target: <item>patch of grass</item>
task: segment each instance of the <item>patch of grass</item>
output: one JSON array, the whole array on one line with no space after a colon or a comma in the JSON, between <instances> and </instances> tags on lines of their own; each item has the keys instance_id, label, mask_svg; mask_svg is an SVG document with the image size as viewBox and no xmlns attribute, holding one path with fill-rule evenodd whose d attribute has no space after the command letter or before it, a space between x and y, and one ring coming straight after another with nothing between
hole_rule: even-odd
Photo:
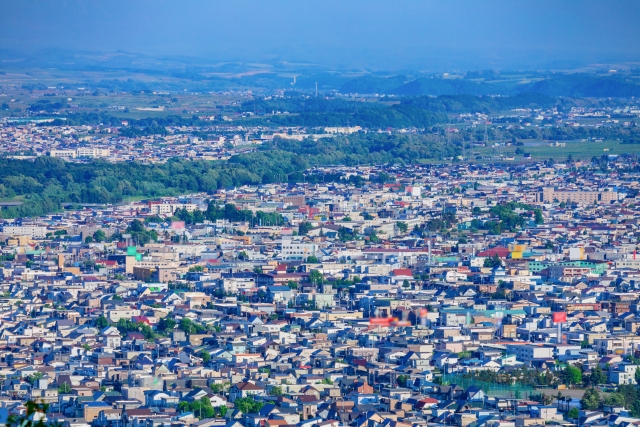
<instances>
[{"instance_id":1,"label":"patch of grass","mask_svg":"<svg viewBox=\"0 0 640 427\"><path fill-rule=\"evenodd\" d=\"M640 144L622 144L618 141L613 141L593 142L589 141L583 142L566 142L564 146L551 146L549 141L535 141L526 146L517 147L515 146L508 146L502 147L502 158L498 156L501 150L497 147L481 147L472 149L469 161L473 162L504 161L508 157L514 157L513 162L518 162L541 161L549 159L553 159L557 161L565 161L570 154L576 162L578 160L589 162L593 156L599 157L604 154L615 154L620 155L624 153L633 154L640 154ZM515 152L517 148L521 148L524 152L532 155L531 159L525 159L522 154L516 155ZM418 162L425 163L444 163L440 160L426 159L422 159ZM476 159L476 156L482 156L482 159Z\"/></svg>"}]
</instances>

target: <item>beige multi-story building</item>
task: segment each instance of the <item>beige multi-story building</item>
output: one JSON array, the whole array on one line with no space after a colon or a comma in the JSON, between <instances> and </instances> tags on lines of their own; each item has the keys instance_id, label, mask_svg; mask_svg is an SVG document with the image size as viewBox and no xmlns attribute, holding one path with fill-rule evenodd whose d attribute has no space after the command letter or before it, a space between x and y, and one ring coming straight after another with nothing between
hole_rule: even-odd
<instances>
[{"instance_id":1,"label":"beige multi-story building","mask_svg":"<svg viewBox=\"0 0 640 427\"><path fill-rule=\"evenodd\" d=\"M295 206L304 206L306 202L305 197L304 195L285 195L287 196L283 196L283 202L290 205Z\"/></svg>"},{"instance_id":2,"label":"beige multi-story building","mask_svg":"<svg viewBox=\"0 0 640 427\"><path fill-rule=\"evenodd\" d=\"M123 308L121 309L112 309L107 311L107 318L112 322L117 323L121 318L128 319L134 316L138 316L142 313L139 309Z\"/></svg>"},{"instance_id":3,"label":"beige multi-story building","mask_svg":"<svg viewBox=\"0 0 640 427\"><path fill-rule=\"evenodd\" d=\"M640 348L640 336L632 335L619 335L619 336L595 339L594 338L593 347L599 354L609 354L613 353L620 354L627 354Z\"/></svg>"},{"instance_id":4,"label":"beige multi-story building","mask_svg":"<svg viewBox=\"0 0 640 427\"><path fill-rule=\"evenodd\" d=\"M575 191L557 190L552 187L547 187L537 194L536 201L548 203L555 201L560 202L572 202L580 204L598 204L602 203L607 204L618 199L618 193L611 191Z\"/></svg>"},{"instance_id":5,"label":"beige multi-story building","mask_svg":"<svg viewBox=\"0 0 640 427\"><path fill-rule=\"evenodd\" d=\"M51 150L49 153L50 157L67 159L84 158L99 158L106 157L110 156L110 149L91 147L82 147L75 150L68 149L66 150Z\"/></svg>"},{"instance_id":6,"label":"beige multi-story building","mask_svg":"<svg viewBox=\"0 0 640 427\"><path fill-rule=\"evenodd\" d=\"M38 226L2 226L2 233L7 235L14 236L28 236L32 238L42 238L46 237L47 229L46 227Z\"/></svg>"},{"instance_id":7,"label":"beige multi-story building","mask_svg":"<svg viewBox=\"0 0 640 427\"><path fill-rule=\"evenodd\" d=\"M170 203L162 202L164 203L149 202L149 209L150 213L155 215L166 214L174 214L178 210L184 208L189 212L195 211L199 207L195 204Z\"/></svg>"},{"instance_id":8,"label":"beige multi-story building","mask_svg":"<svg viewBox=\"0 0 640 427\"><path fill-rule=\"evenodd\" d=\"M519 344L507 344L507 354L515 354L518 361L528 363L536 359L553 359L553 347L534 344Z\"/></svg>"},{"instance_id":9,"label":"beige multi-story building","mask_svg":"<svg viewBox=\"0 0 640 427\"><path fill-rule=\"evenodd\" d=\"M76 150L51 150L49 153L50 157L57 158L61 158L65 159L76 158L77 156Z\"/></svg>"},{"instance_id":10,"label":"beige multi-story building","mask_svg":"<svg viewBox=\"0 0 640 427\"><path fill-rule=\"evenodd\" d=\"M93 158L97 158L106 157L110 156L110 150L101 148L88 147L77 148L76 153L77 157Z\"/></svg>"}]
</instances>

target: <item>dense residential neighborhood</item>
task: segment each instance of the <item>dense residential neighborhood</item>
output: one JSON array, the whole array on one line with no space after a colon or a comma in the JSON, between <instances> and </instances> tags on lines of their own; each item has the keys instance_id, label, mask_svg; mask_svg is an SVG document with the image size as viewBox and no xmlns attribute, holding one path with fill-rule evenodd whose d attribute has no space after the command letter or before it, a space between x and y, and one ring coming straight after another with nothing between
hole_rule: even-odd
<instances>
[{"instance_id":1,"label":"dense residential neighborhood","mask_svg":"<svg viewBox=\"0 0 640 427\"><path fill-rule=\"evenodd\" d=\"M314 168L306 174L331 173L344 177L334 182L244 186L170 198L140 200L118 205L69 206L65 211L40 217L1 220L2 278L0 285L0 416L29 414L31 401L47 405L46 419L71 427L257 426L440 426L623 425L640 423L640 401L634 387L640 377L640 318L636 317L640 293L638 248L639 182L634 158L606 156L607 167L570 159L563 163L548 161L506 166L469 164Z\"/></svg>"},{"instance_id":2,"label":"dense residential neighborhood","mask_svg":"<svg viewBox=\"0 0 640 427\"><path fill-rule=\"evenodd\" d=\"M218 161L227 160L235 155L255 151L257 147L280 139L284 141L315 141L347 135L377 134L392 135L433 134L433 128L400 122L364 126L322 126L312 121L298 125L278 124L278 121L297 116L286 111L263 111L266 107L280 103L295 106L299 103L317 101L330 106L337 105L382 105L401 102L403 98L370 94L360 99L351 94L337 94L322 97L290 96L283 91L265 97L255 97L246 92L220 95L234 100L225 104L225 114L203 115L194 114L190 119L172 118L185 123L161 125L152 120L142 120L146 125L133 125L137 121L106 116L104 123L86 118L72 102L88 102L89 93L82 88L52 86L29 91L31 116L0 118L0 152L5 157L16 159L30 159L45 156L77 162L99 159L111 162L163 163L175 158ZM640 114L639 100L632 98L585 106L578 103L562 109L554 105L544 107L535 105L503 111L470 113L473 109L450 115L448 124L440 123L443 139L468 147L460 152L459 157L472 159L535 160L536 147L545 147L550 154L576 142L602 143L607 140L632 142L636 131L636 122ZM53 96L60 96L72 103L69 118L59 111L46 110ZM26 100L0 98L8 108ZM244 111L255 105L256 99L265 106L260 112ZM131 95L112 92L104 95L108 99ZM617 144L611 143L605 151L613 150ZM632 143L624 149L636 151ZM190 97L184 97L183 102L194 102ZM148 94L153 101L157 101L155 94ZM106 111L112 111L117 106L109 106ZM434 158L445 160L438 153ZM167 95L163 101L171 103ZM543 132L553 130L549 135Z\"/></svg>"},{"instance_id":3,"label":"dense residential neighborhood","mask_svg":"<svg viewBox=\"0 0 640 427\"><path fill-rule=\"evenodd\" d=\"M0 0L0 427L640 427L640 0L564 2L552 1L276 1Z\"/></svg>"}]
</instances>

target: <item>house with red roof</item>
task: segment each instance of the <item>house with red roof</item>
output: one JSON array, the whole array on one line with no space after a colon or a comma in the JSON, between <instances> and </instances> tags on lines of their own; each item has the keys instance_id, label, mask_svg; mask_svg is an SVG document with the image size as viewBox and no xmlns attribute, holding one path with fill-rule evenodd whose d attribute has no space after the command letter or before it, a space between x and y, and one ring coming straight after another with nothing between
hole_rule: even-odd
<instances>
[{"instance_id":1,"label":"house with red roof","mask_svg":"<svg viewBox=\"0 0 640 427\"><path fill-rule=\"evenodd\" d=\"M506 259L510 252L508 248L500 246L496 246L496 247L489 249L486 250L478 253L477 256L482 257L492 257L496 255L497 254L499 258L504 259Z\"/></svg>"},{"instance_id":2,"label":"house with red roof","mask_svg":"<svg viewBox=\"0 0 640 427\"><path fill-rule=\"evenodd\" d=\"M133 323L144 323L150 326L151 326L151 322L150 321L146 316L132 316L131 320L132 320Z\"/></svg>"},{"instance_id":3,"label":"house with red roof","mask_svg":"<svg viewBox=\"0 0 640 427\"><path fill-rule=\"evenodd\" d=\"M411 269L406 268L403 268L399 269L394 269L392 272L392 277L398 281L409 280L413 280L413 273Z\"/></svg>"}]
</instances>

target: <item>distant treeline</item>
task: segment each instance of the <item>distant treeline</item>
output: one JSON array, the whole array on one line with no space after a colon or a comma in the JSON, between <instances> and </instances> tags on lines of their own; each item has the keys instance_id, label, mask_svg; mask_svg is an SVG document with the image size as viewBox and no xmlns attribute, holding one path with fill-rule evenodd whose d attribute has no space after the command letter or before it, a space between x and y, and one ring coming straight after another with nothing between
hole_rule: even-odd
<instances>
[{"instance_id":1,"label":"distant treeline","mask_svg":"<svg viewBox=\"0 0 640 427\"><path fill-rule=\"evenodd\" d=\"M526 83L522 83L516 80L500 80L492 78L483 80L474 81L467 79L452 79L425 77L400 82L405 76L389 77L385 78L381 77L367 76L356 78L343 84L340 89L340 93L368 93L389 94L407 96L429 95L433 96L448 95L513 95L525 92L532 92L554 97L594 97L598 98L611 97L635 97L640 96L640 85L636 79L630 79L621 75L601 76L579 73L554 75Z\"/></svg>"},{"instance_id":2,"label":"distant treeline","mask_svg":"<svg viewBox=\"0 0 640 427\"><path fill-rule=\"evenodd\" d=\"M493 97L485 96L481 97L469 95L444 95L437 97L424 96L415 98L402 99L402 103L432 111L455 113L489 113L524 108L548 108L557 103L556 99L539 93L522 93L514 96L500 97Z\"/></svg>"},{"instance_id":3,"label":"distant treeline","mask_svg":"<svg viewBox=\"0 0 640 427\"><path fill-rule=\"evenodd\" d=\"M359 102L339 98L333 99L297 96L251 101L245 103L240 107L240 111L251 111L257 114L269 114L273 112L290 113L249 120L248 124L315 127L352 125L370 129L399 128L415 127L420 128L427 128L436 124L448 122L445 113L486 113L510 110L518 108L548 108L557 103L556 99L538 93L523 93L514 96L498 97L463 95L443 95L438 97L422 96L402 99L400 104L390 105L386 103Z\"/></svg>"},{"instance_id":4,"label":"distant treeline","mask_svg":"<svg viewBox=\"0 0 640 427\"><path fill-rule=\"evenodd\" d=\"M357 114L368 113L379 114L383 111L394 109L398 111L410 111L405 107L415 107L434 112L443 112L466 113L483 112L487 113L518 108L547 108L556 104L557 99L538 93L522 93L513 96L497 97L465 95L443 95L436 97L428 96L401 98L400 104L389 107L385 103L363 102L348 100L340 98L307 97L295 96L249 101L242 104L239 111L251 111L257 114L269 114L273 112L304 113L344 113ZM392 98L387 99L398 102ZM383 101L388 100L382 97Z\"/></svg>"},{"instance_id":5,"label":"distant treeline","mask_svg":"<svg viewBox=\"0 0 640 427\"><path fill-rule=\"evenodd\" d=\"M395 105L390 107L378 108L362 108L355 112L308 112L292 115L282 115L272 116L266 119L254 119L250 123L266 125L314 127L359 126L369 129L404 128L414 127L419 128L424 128L448 121L446 115L433 112L407 105Z\"/></svg>"},{"instance_id":6,"label":"distant treeline","mask_svg":"<svg viewBox=\"0 0 640 427\"><path fill-rule=\"evenodd\" d=\"M431 135L409 135L364 134L325 140L297 142L278 140L264 146L260 151L232 157L228 162L193 161L173 159L164 164L149 165L137 163L110 163L99 161L84 164L67 162L44 156L32 161L0 159L0 199L24 201L23 205L1 210L4 217L35 216L61 209L62 203L117 203L130 196L156 197L177 195L196 192L209 192L222 188L284 181L301 182L306 179L301 172L311 166L344 164L349 165L411 162L421 158L435 158L440 155L451 156L459 152L458 145L437 144ZM341 180L340 176L326 175L327 180Z\"/></svg>"},{"instance_id":7,"label":"distant treeline","mask_svg":"<svg viewBox=\"0 0 640 427\"><path fill-rule=\"evenodd\" d=\"M102 124L106 126L121 127L123 121L127 122L127 126L133 129L134 134L140 129L173 126L200 126L209 125L212 123L201 120L196 116L184 117L177 115L171 115L164 117L144 118L138 119L120 118L107 113L75 113L64 116L64 119L55 119L51 122L40 123L37 125L42 127L53 126L60 126L64 125L73 126Z\"/></svg>"}]
</instances>

